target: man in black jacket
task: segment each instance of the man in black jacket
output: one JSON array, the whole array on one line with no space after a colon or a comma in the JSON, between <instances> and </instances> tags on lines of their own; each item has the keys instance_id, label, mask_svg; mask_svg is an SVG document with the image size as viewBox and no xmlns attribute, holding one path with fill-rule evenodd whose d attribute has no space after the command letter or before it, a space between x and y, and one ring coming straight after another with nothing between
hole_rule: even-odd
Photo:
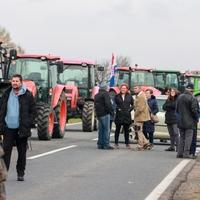
<instances>
[{"instance_id":1,"label":"man in black jacket","mask_svg":"<svg viewBox=\"0 0 200 200\"><path fill-rule=\"evenodd\" d=\"M193 84L188 84L186 88L186 91L178 97L177 104L177 109L176 109L178 121L178 126L180 130L180 140L179 144L177 157L180 158L192 158L194 157L190 155L190 149L192 141L194 129L197 122L198 116L198 105L196 100L194 96L193 95L193 91L194 87Z\"/></svg>"},{"instance_id":2,"label":"man in black jacket","mask_svg":"<svg viewBox=\"0 0 200 200\"><path fill-rule=\"evenodd\" d=\"M2 97L0 105L0 133L3 134L4 139L3 142L3 147L5 154L4 159L7 169L9 169L11 156L13 145L15 142L17 147L18 155L17 166L16 166L18 177L17 181L24 181L24 176L26 161L27 140L31 135L31 124L34 119L35 105L34 99L32 95L26 88L22 83L22 76L18 74L12 75L11 83L11 87L6 90Z\"/></svg>"},{"instance_id":3,"label":"man in black jacket","mask_svg":"<svg viewBox=\"0 0 200 200\"><path fill-rule=\"evenodd\" d=\"M111 101L108 90L108 85L107 87L106 83L101 83L100 86L99 93L95 95L94 102L94 103L96 114L98 121L98 139L97 146L98 144L98 149L113 149L113 147L111 147L109 143L110 139L110 116L113 115L113 110L112 106Z\"/></svg>"}]
</instances>

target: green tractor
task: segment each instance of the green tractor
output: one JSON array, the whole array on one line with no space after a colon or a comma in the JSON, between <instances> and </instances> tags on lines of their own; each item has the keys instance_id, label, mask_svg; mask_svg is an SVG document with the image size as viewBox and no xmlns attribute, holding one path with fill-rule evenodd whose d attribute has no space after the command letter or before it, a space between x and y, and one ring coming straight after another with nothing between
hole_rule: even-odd
<instances>
[{"instance_id":1,"label":"green tractor","mask_svg":"<svg viewBox=\"0 0 200 200\"><path fill-rule=\"evenodd\" d=\"M58 74L63 72L63 62L59 61L59 57L52 56L48 55L28 55L24 54L20 55L16 55L13 51L15 58L11 60L5 69L4 76L4 80L10 80L13 74L21 74L23 78L23 84L26 85L27 89L30 90L35 98L36 104L36 117L33 123L37 129L38 135L39 140L49 140L53 137L54 138L64 138L67 112L65 91L65 87L58 83ZM10 56L12 57L12 53Z\"/></svg>"}]
</instances>

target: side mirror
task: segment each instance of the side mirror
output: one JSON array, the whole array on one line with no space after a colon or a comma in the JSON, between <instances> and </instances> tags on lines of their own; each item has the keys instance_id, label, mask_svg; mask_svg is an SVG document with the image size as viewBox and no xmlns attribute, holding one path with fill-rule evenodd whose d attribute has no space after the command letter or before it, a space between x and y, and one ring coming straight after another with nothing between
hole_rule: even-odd
<instances>
[{"instance_id":1,"label":"side mirror","mask_svg":"<svg viewBox=\"0 0 200 200\"><path fill-rule=\"evenodd\" d=\"M97 71L104 71L104 67L102 66L98 66L97 69Z\"/></svg>"},{"instance_id":2,"label":"side mirror","mask_svg":"<svg viewBox=\"0 0 200 200\"><path fill-rule=\"evenodd\" d=\"M62 61L58 61L56 62L57 68L58 73L63 73L64 69L64 63Z\"/></svg>"},{"instance_id":3,"label":"side mirror","mask_svg":"<svg viewBox=\"0 0 200 200\"><path fill-rule=\"evenodd\" d=\"M17 58L17 50L15 49L11 49L9 53L11 61L12 60L18 59Z\"/></svg>"}]
</instances>

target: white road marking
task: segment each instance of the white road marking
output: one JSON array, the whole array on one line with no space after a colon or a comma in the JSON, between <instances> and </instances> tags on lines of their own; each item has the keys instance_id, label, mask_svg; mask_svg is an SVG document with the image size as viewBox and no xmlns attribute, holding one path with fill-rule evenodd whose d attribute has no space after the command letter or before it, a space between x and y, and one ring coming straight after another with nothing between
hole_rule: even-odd
<instances>
[{"instance_id":1,"label":"white road marking","mask_svg":"<svg viewBox=\"0 0 200 200\"><path fill-rule=\"evenodd\" d=\"M91 140L96 141L99 139L97 138ZM114 136L114 134L110 134L110 137Z\"/></svg>"},{"instance_id":2,"label":"white road marking","mask_svg":"<svg viewBox=\"0 0 200 200\"><path fill-rule=\"evenodd\" d=\"M163 179L159 185L157 185L155 189L144 199L146 200L156 200L160 198L163 193L173 181L177 176L191 160L192 159L186 159L182 161ZM198 153L200 150L200 148L197 148L196 152Z\"/></svg>"},{"instance_id":3,"label":"white road marking","mask_svg":"<svg viewBox=\"0 0 200 200\"><path fill-rule=\"evenodd\" d=\"M44 153L29 157L26 159L31 160L35 159L45 156L55 153L56 153L60 151L62 151L68 149L77 147L77 145L72 145L70 146L69 146L57 149Z\"/></svg>"}]
</instances>

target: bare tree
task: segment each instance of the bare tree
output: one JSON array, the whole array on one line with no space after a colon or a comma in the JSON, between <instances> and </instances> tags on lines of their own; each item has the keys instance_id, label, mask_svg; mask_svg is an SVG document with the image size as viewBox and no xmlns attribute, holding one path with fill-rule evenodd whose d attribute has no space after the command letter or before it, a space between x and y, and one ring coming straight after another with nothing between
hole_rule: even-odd
<instances>
[{"instance_id":1,"label":"bare tree","mask_svg":"<svg viewBox=\"0 0 200 200\"><path fill-rule=\"evenodd\" d=\"M105 70L101 71L96 70L96 79L98 84L102 82L104 82L108 83L110 79L110 61L108 60L104 60L100 62L99 65L100 66L104 68L104 69Z\"/></svg>"},{"instance_id":2,"label":"bare tree","mask_svg":"<svg viewBox=\"0 0 200 200\"><path fill-rule=\"evenodd\" d=\"M2 46L6 48L9 52L10 49L16 49L18 53L23 53L25 52L23 48L19 45L13 42L10 36L10 33L4 28L0 26L0 42L4 43L3 44Z\"/></svg>"},{"instance_id":3,"label":"bare tree","mask_svg":"<svg viewBox=\"0 0 200 200\"><path fill-rule=\"evenodd\" d=\"M117 56L116 61L118 66L127 67L131 66L131 59L128 57L120 55L121 56Z\"/></svg>"}]
</instances>

